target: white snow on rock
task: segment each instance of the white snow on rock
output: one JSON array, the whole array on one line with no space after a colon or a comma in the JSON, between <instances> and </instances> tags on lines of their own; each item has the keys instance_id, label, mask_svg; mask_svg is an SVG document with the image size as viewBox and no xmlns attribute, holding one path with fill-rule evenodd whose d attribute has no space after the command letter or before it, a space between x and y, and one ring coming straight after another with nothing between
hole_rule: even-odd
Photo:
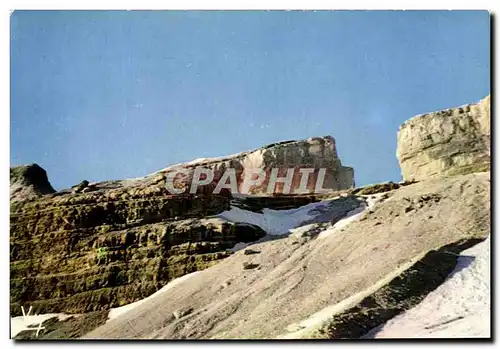
<instances>
[{"instance_id":1,"label":"white snow on rock","mask_svg":"<svg viewBox=\"0 0 500 349\"><path fill-rule=\"evenodd\" d=\"M217 216L233 222L253 224L258 226L271 235L281 235L289 233L296 233L300 230L299 226L304 222L306 222L318 216L326 210L330 202L336 198L308 204L294 209L286 210L275 210L264 208L261 214L236 207L232 207L231 210L222 212ZM351 211L343 218L333 225L331 228L324 231L318 236L323 238L339 230L339 229L360 218L363 211L367 209L373 209L385 193L365 196L366 200L366 204L361 204L361 206ZM308 226L305 230L310 229Z\"/></svg>"},{"instance_id":2,"label":"white snow on rock","mask_svg":"<svg viewBox=\"0 0 500 349\"><path fill-rule=\"evenodd\" d=\"M51 314L47 314L24 316L19 316L11 318L11 338L15 337L19 333L26 329L27 325L37 325L51 318L56 317L61 321L71 316L79 316L74 314L69 315L67 314L60 314L55 313ZM153 294L141 300L119 307L110 309L107 322L118 317L138 306L151 299L167 291L173 287L181 283L199 272L192 272L194 273L187 274L173 280ZM33 330L36 331L37 327Z\"/></svg>"},{"instance_id":3,"label":"white snow on rock","mask_svg":"<svg viewBox=\"0 0 500 349\"><path fill-rule=\"evenodd\" d=\"M345 217L336 222L332 227L323 231L318 235L318 239L322 239L334 234L349 224L361 218L363 212L367 209L373 209L378 202L379 202L381 198L385 193L381 193L373 195L366 196L366 204L362 203L359 207L347 213Z\"/></svg>"},{"instance_id":4,"label":"white snow on rock","mask_svg":"<svg viewBox=\"0 0 500 349\"><path fill-rule=\"evenodd\" d=\"M453 338L490 337L491 333L490 324L490 238L462 252L458 259L456 268L445 282L435 290L427 295L420 304L400 315L395 317L382 326L372 331L363 338Z\"/></svg>"},{"instance_id":5,"label":"white snow on rock","mask_svg":"<svg viewBox=\"0 0 500 349\"><path fill-rule=\"evenodd\" d=\"M169 283L153 294L141 300L119 307L110 309L110 311L108 314L108 321L118 317L138 306L155 297L165 292L184 281L200 272L194 272L182 276L171 281Z\"/></svg>"},{"instance_id":6,"label":"white snow on rock","mask_svg":"<svg viewBox=\"0 0 500 349\"><path fill-rule=\"evenodd\" d=\"M51 313L47 314L33 315L24 316L20 316L14 317L10 319L10 325L11 323L10 332L11 338L13 338L22 331L27 330L28 326L38 325L51 318L57 317L61 321L65 319L74 315L63 314L57 313ZM35 328L30 328L30 330L36 331L38 327L33 327Z\"/></svg>"},{"instance_id":7,"label":"white snow on rock","mask_svg":"<svg viewBox=\"0 0 500 349\"><path fill-rule=\"evenodd\" d=\"M15 337L19 333L26 329L27 325L37 325L51 318L56 317L61 321L71 316L79 316L74 314L69 315L67 314L62 314L53 313L49 314L45 314L25 316L19 316L11 318L11 338ZM173 280L153 294L141 300L119 307L110 309L107 322L118 317L149 300L167 291L173 287L181 283L199 272L192 272L194 273L187 274ZM35 327L34 331L36 331Z\"/></svg>"},{"instance_id":8,"label":"white snow on rock","mask_svg":"<svg viewBox=\"0 0 500 349\"><path fill-rule=\"evenodd\" d=\"M236 207L232 207L231 210L222 212L218 216L227 220L234 222L253 224L258 226L271 235L280 235L287 234L289 230L298 226L303 222L307 221L320 214L326 207L330 201L321 201L323 202L311 203L294 209L286 210L274 210L265 208L261 211L264 213L258 213L241 209Z\"/></svg>"},{"instance_id":9,"label":"white snow on rock","mask_svg":"<svg viewBox=\"0 0 500 349\"><path fill-rule=\"evenodd\" d=\"M354 306L360 302L366 297L372 294L385 285L391 280L412 265L417 260L423 256L418 256L413 259L401 265L390 273L371 286L359 292L354 294L335 304L328 306L313 314L305 320L292 324L287 327L287 333L278 337L278 339L300 339L306 337L308 333L312 333L314 330L318 329L332 317Z\"/></svg>"},{"instance_id":10,"label":"white snow on rock","mask_svg":"<svg viewBox=\"0 0 500 349\"><path fill-rule=\"evenodd\" d=\"M154 175L168 171L169 171L188 166L196 165L202 163L207 163L230 160L246 153L244 152L239 152L241 153L237 153L230 155L216 157L204 158L198 158L191 161L188 161L174 164L167 167L154 172L149 175Z\"/></svg>"}]
</instances>

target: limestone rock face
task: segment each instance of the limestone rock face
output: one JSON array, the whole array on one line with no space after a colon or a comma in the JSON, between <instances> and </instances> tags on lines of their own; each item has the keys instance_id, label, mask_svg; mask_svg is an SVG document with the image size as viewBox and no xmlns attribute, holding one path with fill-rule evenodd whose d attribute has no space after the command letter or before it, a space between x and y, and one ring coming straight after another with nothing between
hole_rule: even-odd
<instances>
[{"instance_id":1,"label":"limestone rock face","mask_svg":"<svg viewBox=\"0 0 500 349\"><path fill-rule=\"evenodd\" d=\"M154 178L96 183L92 192L77 192L66 190L29 200L11 202L10 227L10 285L11 315L21 315L21 305L32 306L35 313L80 313L107 309L139 300L153 293L173 279L188 273L206 268L231 254L228 250L237 243L255 241L266 234L263 230L254 225L234 223L212 216L229 209L230 196L168 195L163 182Z\"/></svg>"},{"instance_id":2,"label":"limestone rock face","mask_svg":"<svg viewBox=\"0 0 500 349\"><path fill-rule=\"evenodd\" d=\"M446 279L455 266L457 254L489 236L491 230L490 193L489 173L473 173L461 176L439 177L394 189L381 195L378 203L362 212L359 218L332 230L328 227L312 224L301 227L297 233L252 245L250 249L259 253L246 252L249 248L239 251L215 265L174 286L166 292L109 322L83 337L89 339L251 339L358 338L372 329L384 324L388 319L414 306ZM171 314L178 309L194 309L188 316L177 318ZM340 207L334 202L349 199L341 197L332 201L330 205ZM442 326L442 317L436 317L437 323ZM489 318L480 318L480 321L488 322ZM257 268L243 269L256 264Z\"/></svg>"},{"instance_id":3,"label":"limestone rock face","mask_svg":"<svg viewBox=\"0 0 500 349\"><path fill-rule=\"evenodd\" d=\"M240 185L246 168L257 168L268 172L274 167L309 167L327 169L323 187L331 189L349 188L353 186L353 168L343 167L338 159L333 138L324 137L298 141L284 142L267 146L257 150L217 159L201 159L171 167L140 178L92 183L85 181L76 186L57 192L50 186L45 171L36 165L11 169L11 193L23 193L22 197L11 194L11 223L10 242L11 264L11 314L20 314L21 305L31 304L37 313L78 313L101 310L123 305L145 298L175 278L210 266L231 254L230 249L239 242L252 242L264 236L265 232L257 226L230 222L213 216L230 209L232 195L227 192L212 196L211 186L200 187L197 193L173 195L167 191L165 174L180 168L194 171L197 165L213 169L219 174L228 168L235 168ZM314 197L295 197L282 202L279 198L263 198L278 209L295 207L314 201ZM259 187L253 189L258 194L266 191L267 181ZM315 179L313 174L310 179L312 187ZM294 185L298 186L299 179L294 179Z\"/></svg>"},{"instance_id":4,"label":"limestone rock face","mask_svg":"<svg viewBox=\"0 0 500 349\"><path fill-rule=\"evenodd\" d=\"M328 168L323 187L333 189L351 188L354 184L352 168L342 166L338 158L333 137L325 137L274 144L252 151L217 159L201 159L171 167L140 178L92 183L85 181L74 187L55 192L49 184L45 171L37 165L11 169L11 194L13 184L23 189L14 189L15 194L30 188L30 195L23 195L23 201L11 195L10 235L11 281L11 315L20 315L22 305L32 305L36 313L79 313L109 309L145 298L173 279L206 268L231 255L230 249L238 243L255 241L267 234L256 225L229 222L214 215L230 209L230 201L236 201L228 191L212 196L211 186L201 187L193 194L188 193L173 195L167 191L165 174L180 168L194 171L196 165L214 169L217 174L230 167L235 169L240 183L243 178L245 168L256 168L268 171L273 167L299 167ZM262 197L257 204L265 207L269 206L276 209L297 207L316 200L314 195L283 199L279 197ZM265 183L253 190L258 194L266 191Z\"/></svg>"},{"instance_id":5,"label":"limestone rock face","mask_svg":"<svg viewBox=\"0 0 500 349\"><path fill-rule=\"evenodd\" d=\"M229 156L216 158L198 159L190 162L169 167L157 172L166 174L182 169L190 171L185 182L190 184L195 167L202 167L214 170L214 182L221 178L226 169L231 168L235 169L239 192L243 191L243 184L245 180L246 170L260 169L266 173L265 179L261 184L250 187L249 194L260 196L270 195L267 191L271 172L273 168L279 168L278 177L285 177L287 169L295 168L291 189L288 194L295 194L299 188L301 177L300 169L306 168L314 170L309 177L307 188L310 194L315 192L318 175L321 168L326 170L322 188L332 190L342 190L354 187L354 168L342 166L341 161L338 156L334 138L330 136L324 137L315 137L304 140L292 141L285 141L268 145L258 149ZM283 183L277 183L275 189L271 195L284 193Z\"/></svg>"},{"instance_id":6,"label":"limestone rock face","mask_svg":"<svg viewBox=\"0 0 500 349\"><path fill-rule=\"evenodd\" d=\"M55 192L49 181L45 170L36 164L27 165L14 167L10 169L10 201L18 201L36 198L46 194L50 194Z\"/></svg>"},{"instance_id":7,"label":"limestone rock face","mask_svg":"<svg viewBox=\"0 0 500 349\"><path fill-rule=\"evenodd\" d=\"M398 134L398 144L397 153L404 180L423 180L435 175L447 174L451 175L487 171L490 167L490 95L477 103L417 116L401 125Z\"/></svg>"}]
</instances>

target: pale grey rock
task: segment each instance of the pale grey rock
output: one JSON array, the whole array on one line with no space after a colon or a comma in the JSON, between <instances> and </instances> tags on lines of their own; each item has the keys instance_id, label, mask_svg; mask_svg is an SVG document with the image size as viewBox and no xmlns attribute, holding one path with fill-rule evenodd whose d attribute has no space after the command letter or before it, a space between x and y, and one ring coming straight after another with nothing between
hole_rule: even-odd
<instances>
[{"instance_id":1,"label":"pale grey rock","mask_svg":"<svg viewBox=\"0 0 500 349\"><path fill-rule=\"evenodd\" d=\"M400 126L398 134L398 142L397 155L404 180L408 181L417 180L423 180L436 175L451 175L487 171L490 167L490 95L477 103L421 115L412 118Z\"/></svg>"},{"instance_id":2,"label":"pale grey rock","mask_svg":"<svg viewBox=\"0 0 500 349\"><path fill-rule=\"evenodd\" d=\"M267 195L267 189L272 168L279 168L284 170L278 176L284 176L287 168L297 168L292 183L292 188L290 194L294 194L299 187L301 178L298 169L303 168L314 168L315 172L310 175L307 188L310 192L314 192L319 169L326 168L326 173L323 185L323 189L334 190L350 189L354 187L354 170L350 167L343 166L338 155L334 138L330 136L323 137L313 137L305 140L285 141L268 145L254 150L223 157L198 159L166 168L154 174L164 174L181 169L187 169L191 171L191 176L197 166L214 170L216 179L221 177L226 169L235 168L238 185L238 190L242 193L246 169L260 169L266 172L266 180L260 185L250 187L250 194L257 195ZM281 193L283 188L279 184L275 193ZM191 177L185 182L191 183ZM214 185L206 190L213 190Z\"/></svg>"},{"instance_id":3,"label":"pale grey rock","mask_svg":"<svg viewBox=\"0 0 500 349\"><path fill-rule=\"evenodd\" d=\"M436 252L444 247L486 238L491 232L490 191L489 173L475 173L461 176L439 177L402 187L394 191L390 198L376 204L364 220L354 220L335 233L319 238L299 239L292 235L256 243L251 247L262 252L252 256L238 253L233 254L218 264L204 270L113 320L85 335L83 339L224 339L329 338L316 330L331 324L331 319L336 315L336 324L348 329L364 326L367 331L379 324L368 316L372 314L378 322L382 314L404 309L400 307L413 302L407 295L403 298L397 295L409 291L424 297L422 289L429 285L421 282L423 276L436 282L448 273L435 272L438 265L447 264L450 254L442 253L435 258L421 262L423 257L429 254L436 256ZM413 264L425 271L412 278L418 284L409 289L404 285L396 288L397 296L387 297L377 292L392 282L413 273ZM174 321L169 314L185 307L200 309L191 315ZM349 310L361 305L366 306L359 313L365 313L364 321L358 321ZM245 263L259 264L258 268L243 271Z\"/></svg>"}]
</instances>

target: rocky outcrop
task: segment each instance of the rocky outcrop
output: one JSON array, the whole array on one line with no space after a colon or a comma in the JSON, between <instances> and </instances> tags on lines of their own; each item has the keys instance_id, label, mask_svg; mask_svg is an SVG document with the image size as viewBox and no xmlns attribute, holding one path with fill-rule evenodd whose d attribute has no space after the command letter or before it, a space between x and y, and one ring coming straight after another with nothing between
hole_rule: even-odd
<instances>
[{"instance_id":1,"label":"rocky outcrop","mask_svg":"<svg viewBox=\"0 0 500 349\"><path fill-rule=\"evenodd\" d=\"M323 326L311 334L310 338L347 339L353 339L362 338L389 320L419 304L428 294L444 282L457 265L457 260L461 252L474 245L484 240L472 238L458 241L429 252L402 273L352 307L332 316Z\"/></svg>"},{"instance_id":2,"label":"rocky outcrop","mask_svg":"<svg viewBox=\"0 0 500 349\"><path fill-rule=\"evenodd\" d=\"M55 192L49 181L45 170L36 164L27 165L14 167L10 169L10 198L11 202L20 201L30 199L34 199L46 194L50 194Z\"/></svg>"},{"instance_id":3,"label":"rocky outcrop","mask_svg":"<svg viewBox=\"0 0 500 349\"><path fill-rule=\"evenodd\" d=\"M164 182L151 178L141 180L99 183L92 192L79 192L65 191L43 196L37 199L11 202L10 252L11 256L11 314L20 315L22 305L31 305L36 313L79 313L107 309L139 300L155 292L170 280L194 271L201 270L230 255L229 249L239 242L253 241L265 235L264 231L254 225L233 223L212 216L229 208L230 197L225 196L185 195L169 196L164 187Z\"/></svg>"},{"instance_id":4,"label":"rocky outcrop","mask_svg":"<svg viewBox=\"0 0 500 349\"><path fill-rule=\"evenodd\" d=\"M353 189L352 169L342 167L337 157L333 138L326 137L296 142L286 142L224 158L199 160L170 167L142 178L94 183L83 182L67 190L11 202L10 267L11 315L20 315L20 306L33 306L35 313L87 313L62 322L46 322L45 338L82 337L96 339L183 339L360 338L398 314L414 306L444 281L456 265L458 252L488 237L490 230L490 172L451 176L433 176L437 174L455 174L472 171L467 165L451 167L443 172L426 171L424 162L419 177L409 176L406 182L389 182ZM239 168L238 186L244 178L245 168L293 167L293 160L300 166L328 167L332 174L326 185L332 192L323 195L234 197L228 191L216 196L204 187L194 194L170 195L166 188L166 175L179 168L191 170L199 165L219 171L229 167ZM300 214L297 224L286 226L282 236L271 236L250 222L266 227L281 223L295 214ZM443 129L461 137L465 146L467 135L453 127L468 127L485 133L484 118L476 124L458 121ZM107 321L107 309L138 301L142 302ZM268 212L269 208L288 209L319 201L326 201L288 212ZM201 271L175 281L152 297L144 299L174 279L195 271ZM264 186L254 188L254 193L263 194ZM33 338L24 331L17 338ZM437 142L434 149L447 149ZM471 109L464 113L482 114Z\"/></svg>"},{"instance_id":5,"label":"rocky outcrop","mask_svg":"<svg viewBox=\"0 0 500 349\"><path fill-rule=\"evenodd\" d=\"M109 311L103 310L104 311L93 312L71 316L63 319L58 319L57 315L46 320L41 325L42 329L39 333L37 329L39 325L29 325L26 327L33 328L30 330L24 330L16 335L11 334L11 338L15 340L47 340L70 339L76 339L95 328L103 324L107 321Z\"/></svg>"},{"instance_id":6,"label":"rocky outcrop","mask_svg":"<svg viewBox=\"0 0 500 349\"><path fill-rule=\"evenodd\" d=\"M287 168L295 168L290 194L294 194L300 186L301 175L299 171L302 168L314 169L314 172L310 174L307 186L309 193L315 192L318 175L321 168L326 169L323 185L323 189L336 190L348 189L354 187L354 168L342 166L341 161L338 156L334 138L330 136L315 137L304 140L292 141L286 141L268 145L258 149L229 156L216 158L199 159L186 163L169 167L157 172L165 174L182 169L191 171L184 183L191 184L194 168L201 167L212 169L215 173L213 182L217 182L228 168L235 168L238 189L241 193L245 177L245 170L261 169L267 174L265 180L258 185L251 187L249 193L260 196L268 195L267 190L271 171L274 167L280 169L278 176L285 177ZM274 194L283 194L283 184L277 183Z\"/></svg>"},{"instance_id":7,"label":"rocky outcrop","mask_svg":"<svg viewBox=\"0 0 500 349\"><path fill-rule=\"evenodd\" d=\"M443 281L456 264L456 253L489 236L491 228L489 173L473 173L466 175L434 178L394 189L381 195L387 197L360 214L360 218L336 228L326 227L315 237L305 233L318 227L313 224L304 226L295 234L277 239L253 244L247 248L260 253L247 253L239 251L215 265L196 274L91 332L83 337L97 339L254 339L338 337L359 337L398 313L412 307ZM185 311L186 315L178 317L172 314ZM251 265L259 265L255 268L243 269Z\"/></svg>"},{"instance_id":8,"label":"rocky outcrop","mask_svg":"<svg viewBox=\"0 0 500 349\"><path fill-rule=\"evenodd\" d=\"M404 180L422 180L437 175L447 175L464 174L474 172L488 171L490 167L490 95L477 103L417 116L401 125L398 134L398 144L397 153Z\"/></svg>"},{"instance_id":9,"label":"rocky outcrop","mask_svg":"<svg viewBox=\"0 0 500 349\"><path fill-rule=\"evenodd\" d=\"M310 167L327 169L323 187L332 189L349 188L354 185L352 168L343 167L338 159L333 138L324 137L298 141L284 142L267 146L257 150L223 158L198 160L185 164L176 165L140 178L92 183L85 180L69 189L54 192L43 169L36 165L11 169L11 192L17 193L11 201L11 230L10 234L11 272L11 314L20 315L22 305L32 305L37 313L59 312L76 313L104 310L139 300L152 294L171 280L185 274L204 269L229 256L231 248L237 243L254 241L264 236L265 232L257 226L230 222L214 216L230 208L230 203L239 204L227 191L213 196L209 186L200 187L195 194L171 195L166 188L166 174L179 168L193 170L197 165L215 169L217 173L229 167L235 168L239 180L243 179L245 168L256 168L268 171L274 167ZM258 198L239 203L257 210L267 206L277 209L298 207L317 200L315 196ZM259 188L254 188L254 193L265 191L267 181ZM22 191L22 200L16 199Z\"/></svg>"}]
</instances>

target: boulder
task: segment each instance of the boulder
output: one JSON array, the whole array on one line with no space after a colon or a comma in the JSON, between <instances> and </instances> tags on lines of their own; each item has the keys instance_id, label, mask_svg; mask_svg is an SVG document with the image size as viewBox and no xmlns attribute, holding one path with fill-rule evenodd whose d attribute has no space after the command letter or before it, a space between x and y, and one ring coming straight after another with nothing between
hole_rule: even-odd
<instances>
[{"instance_id":1,"label":"boulder","mask_svg":"<svg viewBox=\"0 0 500 349\"><path fill-rule=\"evenodd\" d=\"M397 155L404 180L423 180L436 175L452 175L488 171L490 167L490 95L476 104L471 104L417 116L407 121L399 127Z\"/></svg>"},{"instance_id":2,"label":"boulder","mask_svg":"<svg viewBox=\"0 0 500 349\"><path fill-rule=\"evenodd\" d=\"M73 193L77 193L82 192L86 187L87 189L89 185L89 181L85 180L83 180L83 181L76 185L72 187L72 191Z\"/></svg>"},{"instance_id":3,"label":"boulder","mask_svg":"<svg viewBox=\"0 0 500 349\"><path fill-rule=\"evenodd\" d=\"M10 168L10 198L11 202L14 202L37 198L47 194L50 194L55 192L48 179L46 171L43 168L36 164L29 164Z\"/></svg>"}]
</instances>

